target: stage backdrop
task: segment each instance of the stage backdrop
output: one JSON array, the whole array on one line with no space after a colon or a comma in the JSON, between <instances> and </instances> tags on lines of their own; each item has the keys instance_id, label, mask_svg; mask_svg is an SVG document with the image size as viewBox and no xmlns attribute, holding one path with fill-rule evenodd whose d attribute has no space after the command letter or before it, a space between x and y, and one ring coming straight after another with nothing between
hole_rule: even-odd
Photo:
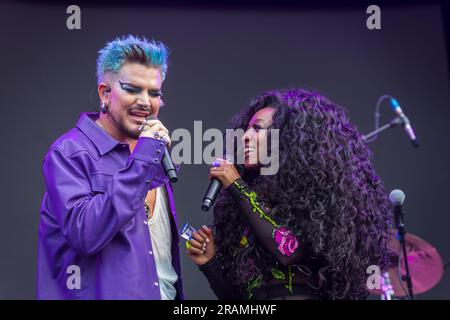
<instances>
[{"instance_id":1,"label":"stage backdrop","mask_svg":"<svg viewBox=\"0 0 450 320\"><path fill-rule=\"evenodd\" d=\"M374 153L376 168L388 191L398 187L406 192L406 219L407 231L424 238L438 249L444 261L450 260L450 243L449 239L450 213L448 207L450 150L448 140L450 109L449 83L443 23L439 5L381 6L382 30L368 30L366 26L366 6L285 8L248 6L244 7L171 6L153 5L131 7L81 4L81 30L68 30L66 26L66 6L61 4L36 5L23 3L1 2L0 7L0 71L0 93L2 152L1 162L0 271L0 299L35 299L37 235L40 203L44 192L42 161L47 149L56 138L74 126L81 112L97 110L95 70L97 51L116 36L133 34L161 40L171 49L169 73L163 87L166 104L159 116L170 130L186 128L193 133L193 121L202 119L204 128L225 128L233 114L248 104L251 98L268 89L296 86L319 91L334 101L346 107L353 121L364 134L372 130L375 103L380 95L388 93L397 97L413 124L421 143L417 150L411 147L404 132L399 128L387 132L370 145ZM174 185L180 225L187 221L197 227L211 221L211 213L205 214L199 208L207 184L207 165L184 165L178 182ZM200 272L187 258L182 249L182 259L186 297L190 299L215 299L214 295ZM446 274L436 287L418 298L450 299L450 275ZM394 115L387 105L382 106L382 122L391 119Z\"/></svg>"}]
</instances>

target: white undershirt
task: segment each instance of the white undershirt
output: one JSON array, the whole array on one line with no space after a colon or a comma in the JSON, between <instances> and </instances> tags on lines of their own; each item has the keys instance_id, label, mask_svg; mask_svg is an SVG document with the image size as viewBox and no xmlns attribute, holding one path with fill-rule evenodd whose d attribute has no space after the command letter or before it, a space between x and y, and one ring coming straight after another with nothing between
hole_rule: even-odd
<instances>
[{"instance_id":1,"label":"white undershirt","mask_svg":"<svg viewBox=\"0 0 450 320\"><path fill-rule=\"evenodd\" d=\"M169 217L167 198L165 187L160 187L156 189L156 197L153 215L148 224L151 237L154 256L160 285L161 299L164 300L174 300L176 296L176 290L174 285L178 278L178 276L172 264L171 248L172 240L171 229Z\"/></svg>"}]
</instances>

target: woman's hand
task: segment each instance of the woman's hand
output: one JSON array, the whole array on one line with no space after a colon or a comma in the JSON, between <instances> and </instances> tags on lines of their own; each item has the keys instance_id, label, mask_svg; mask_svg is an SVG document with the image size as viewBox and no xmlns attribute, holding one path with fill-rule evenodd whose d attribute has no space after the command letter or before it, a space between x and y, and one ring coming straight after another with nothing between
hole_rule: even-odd
<instances>
[{"instance_id":1,"label":"woman's hand","mask_svg":"<svg viewBox=\"0 0 450 320\"><path fill-rule=\"evenodd\" d=\"M215 178L219 179L225 189L230 185L236 180L240 178L240 175L237 170L235 166L230 162L226 160L222 159L216 159L214 163L210 170L209 179ZM217 166L213 165L217 164Z\"/></svg>"},{"instance_id":2,"label":"woman's hand","mask_svg":"<svg viewBox=\"0 0 450 320\"><path fill-rule=\"evenodd\" d=\"M193 232L191 240L187 241L188 247L187 252L188 256L195 264L199 265L203 265L215 256L216 252L214 239L214 235L211 229L206 226L202 226L197 232Z\"/></svg>"}]
</instances>

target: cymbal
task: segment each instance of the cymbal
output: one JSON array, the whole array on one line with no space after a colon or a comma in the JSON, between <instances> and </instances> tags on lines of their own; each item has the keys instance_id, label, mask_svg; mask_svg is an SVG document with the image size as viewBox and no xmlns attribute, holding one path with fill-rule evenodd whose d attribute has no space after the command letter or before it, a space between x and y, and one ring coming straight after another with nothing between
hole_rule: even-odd
<instances>
[{"instance_id":1,"label":"cymbal","mask_svg":"<svg viewBox=\"0 0 450 320\"><path fill-rule=\"evenodd\" d=\"M405 240L408 264L412 281L413 293L414 295L426 292L435 286L439 282L443 275L444 269L442 260L437 250L427 242L419 237L412 234L406 233ZM398 258L402 253L399 240L397 238L397 231L395 231L390 240L388 246L397 255L392 259L392 263L388 270L389 274L389 279L393 288L394 296L399 297L407 296L407 285L405 281L400 281L398 273ZM406 274L403 256L400 270L402 276ZM382 293L381 289L368 290L370 293L379 295ZM401 284L403 282L404 291Z\"/></svg>"}]
</instances>

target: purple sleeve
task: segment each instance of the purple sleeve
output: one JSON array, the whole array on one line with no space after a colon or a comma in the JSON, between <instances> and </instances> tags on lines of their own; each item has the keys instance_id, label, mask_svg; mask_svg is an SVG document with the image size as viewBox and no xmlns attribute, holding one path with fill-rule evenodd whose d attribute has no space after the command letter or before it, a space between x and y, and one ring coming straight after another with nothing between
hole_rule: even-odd
<instances>
[{"instance_id":1,"label":"purple sleeve","mask_svg":"<svg viewBox=\"0 0 450 320\"><path fill-rule=\"evenodd\" d=\"M161 172L160 167L164 144L161 146L161 141L150 138L140 138L125 167L111 175L102 173L92 174L88 172L87 164L83 162L81 157L69 157L64 154L61 149L53 148L47 154L44 160L44 173L50 207L54 214L55 218L70 246L81 255L91 255L102 249L136 214L143 205L144 198L150 187Z\"/></svg>"}]
</instances>

